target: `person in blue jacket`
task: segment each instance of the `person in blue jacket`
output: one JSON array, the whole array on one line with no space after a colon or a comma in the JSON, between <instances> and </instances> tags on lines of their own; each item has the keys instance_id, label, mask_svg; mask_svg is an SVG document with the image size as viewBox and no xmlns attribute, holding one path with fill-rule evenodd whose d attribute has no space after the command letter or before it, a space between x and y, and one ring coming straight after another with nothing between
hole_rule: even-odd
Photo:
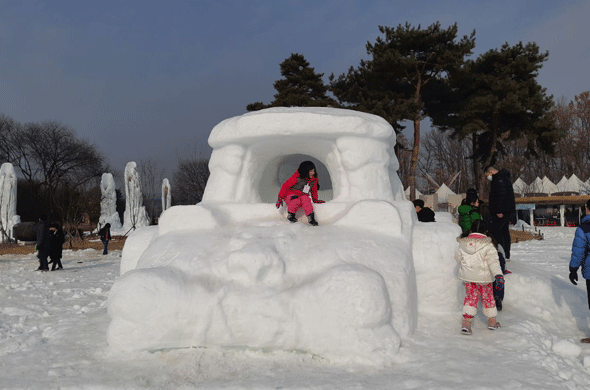
<instances>
[{"instance_id":1,"label":"person in blue jacket","mask_svg":"<svg viewBox=\"0 0 590 390\"><path fill-rule=\"evenodd\" d=\"M582 220L580 226L577 227L573 241L571 259L569 265L569 278L572 284L577 285L578 277L577 271L581 266L583 279L586 279L586 286L588 297L589 310L590 308L590 200L587 200L585 215ZM590 343L590 337L580 340L585 343Z\"/></svg>"}]
</instances>

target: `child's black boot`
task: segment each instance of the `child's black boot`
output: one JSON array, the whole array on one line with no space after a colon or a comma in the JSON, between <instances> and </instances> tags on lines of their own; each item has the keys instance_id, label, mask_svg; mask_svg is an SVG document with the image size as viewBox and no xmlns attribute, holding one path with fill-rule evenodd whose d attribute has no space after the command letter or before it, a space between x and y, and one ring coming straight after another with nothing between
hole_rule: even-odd
<instances>
[{"instance_id":1,"label":"child's black boot","mask_svg":"<svg viewBox=\"0 0 590 390\"><path fill-rule=\"evenodd\" d=\"M315 219L314 213L313 212L309 214L308 217L309 224L313 226L318 226L318 222Z\"/></svg>"},{"instance_id":2,"label":"child's black boot","mask_svg":"<svg viewBox=\"0 0 590 390\"><path fill-rule=\"evenodd\" d=\"M297 222L298 221L295 215L295 213L288 212L288 215L287 220L293 223Z\"/></svg>"}]
</instances>

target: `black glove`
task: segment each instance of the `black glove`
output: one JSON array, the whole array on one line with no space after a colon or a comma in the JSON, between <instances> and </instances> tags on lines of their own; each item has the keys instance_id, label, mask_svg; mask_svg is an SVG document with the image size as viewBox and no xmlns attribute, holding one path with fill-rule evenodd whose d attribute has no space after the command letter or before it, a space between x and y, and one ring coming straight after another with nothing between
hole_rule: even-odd
<instances>
[{"instance_id":1,"label":"black glove","mask_svg":"<svg viewBox=\"0 0 590 390\"><path fill-rule=\"evenodd\" d=\"M577 272L577 268L574 268L570 267L570 269L569 280L570 280L572 284L577 285L578 277Z\"/></svg>"},{"instance_id":2,"label":"black glove","mask_svg":"<svg viewBox=\"0 0 590 390\"><path fill-rule=\"evenodd\" d=\"M504 282L505 284L504 277L501 275L500 275L495 276L496 287L495 285L496 290L502 290L504 287Z\"/></svg>"}]
</instances>

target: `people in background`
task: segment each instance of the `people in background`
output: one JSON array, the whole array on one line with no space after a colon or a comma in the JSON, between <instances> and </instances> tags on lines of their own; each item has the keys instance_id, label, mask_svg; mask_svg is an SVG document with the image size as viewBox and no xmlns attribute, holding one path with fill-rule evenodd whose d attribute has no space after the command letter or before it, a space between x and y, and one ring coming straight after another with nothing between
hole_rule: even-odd
<instances>
[{"instance_id":1,"label":"people in background","mask_svg":"<svg viewBox=\"0 0 590 390\"><path fill-rule=\"evenodd\" d=\"M477 220L482 220L479 208L479 200L476 192L468 191L465 198L462 203L458 208L459 220L459 224L461 228L463 233L468 232L471 228L472 223Z\"/></svg>"},{"instance_id":2,"label":"people in background","mask_svg":"<svg viewBox=\"0 0 590 390\"><path fill-rule=\"evenodd\" d=\"M57 223L53 223L49 225L49 240L50 244L49 255L52 265L51 271L63 269L62 263L61 262L63 245L65 241L65 237L62 227Z\"/></svg>"},{"instance_id":3,"label":"people in background","mask_svg":"<svg viewBox=\"0 0 590 390\"><path fill-rule=\"evenodd\" d=\"M99 233L100 239L103 244L104 249L103 250L103 255L107 255L108 253L108 246L109 242L112 238L110 230L111 225L109 224L111 223L106 223L104 227L99 230Z\"/></svg>"},{"instance_id":4,"label":"people in background","mask_svg":"<svg viewBox=\"0 0 590 390\"><path fill-rule=\"evenodd\" d=\"M36 228L36 247L38 252L39 266L37 271L49 271L48 264L48 258L50 249L50 245L47 220L47 216L43 214L39 216L39 221Z\"/></svg>"},{"instance_id":5,"label":"people in background","mask_svg":"<svg viewBox=\"0 0 590 390\"><path fill-rule=\"evenodd\" d=\"M413 202L418 218L419 222L435 222L435 214L433 210L428 207L425 207L425 205L424 201L420 199L417 199L413 201Z\"/></svg>"},{"instance_id":6,"label":"people in background","mask_svg":"<svg viewBox=\"0 0 590 390\"><path fill-rule=\"evenodd\" d=\"M489 233L503 249L506 257L506 261L510 261L510 255L511 241L509 227L509 221L511 214L516 211L515 199L510 174L506 169L499 170L492 166L488 166L485 170L485 175L491 182L488 207L490 215L490 220L488 223L488 229Z\"/></svg>"}]
</instances>

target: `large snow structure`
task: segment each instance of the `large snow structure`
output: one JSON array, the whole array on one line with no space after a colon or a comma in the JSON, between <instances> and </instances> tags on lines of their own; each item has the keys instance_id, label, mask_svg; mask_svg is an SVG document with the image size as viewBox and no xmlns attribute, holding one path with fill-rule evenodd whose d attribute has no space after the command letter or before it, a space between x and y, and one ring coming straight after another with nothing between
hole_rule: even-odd
<instances>
[{"instance_id":1,"label":"large snow structure","mask_svg":"<svg viewBox=\"0 0 590 390\"><path fill-rule=\"evenodd\" d=\"M13 226L20 223L20 216L16 214L17 196L17 177L13 165L10 163L3 163L0 169L0 242L5 242L9 239L14 238L13 231Z\"/></svg>"},{"instance_id":2,"label":"large snow structure","mask_svg":"<svg viewBox=\"0 0 590 390\"><path fill-rule=\"evenodd\" d=\"M143 202L141 187L140 177L138 172L136 163L134 161L127 163L124 174L126 198L126 207L124 213L124 221L123 228L126 232L141 227L149 226L149 220Z\"/></svg>"},{"instance_id":3,"label":"large snow structure","mask_svg":"<svg viewBox=\"0 0 590 390\"><path fill-rule=\"evenodd\" d=\"M103 227L106 223L110 223L111 227L111 231L121 230L122 227L119 215L116 209L116 188L115 181L111 173L103 173L101 180L101 214L99 220L99 225Z\"/></svg>"},{"instance_id":4,"label":"large snow structure","mask_svg":"<svg viewBox=\"0 0 590 390\"><path fill-rule=\"evenodd\" d=\"M108 345L121 351L196 346L214 346L296 350L316 354L335 362L374 364L391 364L403 338L413 333L421 315L460 313L453 252L460 229L455 223L418 223L412 203L406 200L397 174L398 162L393 151L395 135L391 126L380 117L348 110L325 108L271 108L228 119L217 125L208 139L213 151L209 166L211 174L201 203L193 206L174 206L162 213L158 226L139 229L128 238L122 255L121 276L110 290L108 308L112 320L108 332ZM305 159L315 161L321 186L319 193L326 203L313 205L320 227L286 221L284 207L277 211L275 204L280 186Z\"/></svg>"}]
</instances>

